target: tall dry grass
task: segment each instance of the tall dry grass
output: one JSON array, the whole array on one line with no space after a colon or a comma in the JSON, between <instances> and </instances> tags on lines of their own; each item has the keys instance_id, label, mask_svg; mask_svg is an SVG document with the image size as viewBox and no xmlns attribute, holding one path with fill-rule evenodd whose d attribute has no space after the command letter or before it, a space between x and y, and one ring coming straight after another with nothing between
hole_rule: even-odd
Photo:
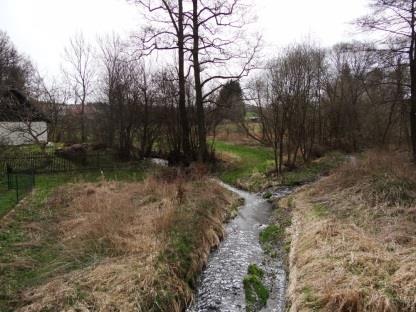
<instances>
[{"instance_id":1,"label":"tall dry grass","mask_svg":"<svg viewBox=\"0 0 416 312\"><path fill-rule=\"evenodd\" d=\"M26 290L22 295L22 311L181 311L192 298L192 281L203 266L211 248L218 244L222 233L222 224L229 214L229 210L235 201L235 196L201 175L202 169L191 177L168 172L147 179L141 183L129 183L103 182L96 184L81 184L59 189L49 201L48 209L60 211L54 214L52 225L62 247L62 251L73 263L87 255L92 259L96 254L98 260L84 267L65 274L56 276L43 285ZM192 242L185 246L186 250L181 249L182 241L177 241L177 237L193 237ZM184 263L182 257L190 260Z\"/></svg>"},{"instance_id":2,"label":"tall dry grass","mask_svg":"<svg viewBox=\"0 0 416 312\"><path fill-rule=\"evenodd\" d=\"M331 176L317 183L310 189L304 190L294 196L295 203L293 224L291 229L292 243L290 262L291 267L289 296L292 311L416 311L416 211L415 207L416 175L415 166L408 161L406 155L371 151L352 159L341 167Z\"/></svg>"}]
</instances>

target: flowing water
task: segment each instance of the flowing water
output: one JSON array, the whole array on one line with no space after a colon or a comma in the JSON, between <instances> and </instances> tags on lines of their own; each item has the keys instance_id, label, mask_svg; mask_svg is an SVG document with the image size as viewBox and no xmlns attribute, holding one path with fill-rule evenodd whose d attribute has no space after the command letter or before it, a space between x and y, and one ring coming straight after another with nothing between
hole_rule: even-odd
<instances>
[{"instance_id":1,"label":"flowing water","mask_svg":"<svg viewBox=\"0 0 416 312\"><path fill-rule=\"evenodd\" d=\"M187 312L204 312L213 311L234 312L245 311L245 303L243 279L250 264L254 263L261 267L266 273L265 284L271 289L268 304L262 311L284 311L284 302L286 282L286 275L281 256L272 258L265 255L259 243L259 233L270 221L272 213L272 205L260 196L239 190L223 183L223 186L245 199L245 204L240 208L238 216L227 225L225 238L217 250L210 255L207 265L200 277L195 300ZM290 193L290 189L281 189L273 194L274 197L282 197Z\"/></svg>"}]
</instances>

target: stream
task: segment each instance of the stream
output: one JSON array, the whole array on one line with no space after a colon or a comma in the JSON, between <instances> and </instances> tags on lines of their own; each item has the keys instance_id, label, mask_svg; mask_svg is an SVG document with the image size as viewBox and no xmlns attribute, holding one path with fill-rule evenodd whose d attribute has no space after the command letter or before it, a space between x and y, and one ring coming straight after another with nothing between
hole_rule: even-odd
<instances>
[{"instance_id":1,"label":"stream","mask_svg":"<svg viewBox=\"0 0 416 312\"><path fill-rule=\"evenodd\" d=\"M281 252L274 259L264 254L259 241L259 232L269 224L272 214L272 205L265 199L258 195L246 192L225 184L220 183L226 188L244 198L245 203L239 210L237 217L227 224L225 237L219 248L210 255L206 266L199 279L197 292L193 303L186 312L207 312L212 311L233 312L246 311L243 281L249 265L255 263L265 271L265 285L270 289L270 296L266 307L260 311L272 311L283 312L285 303L286 275ZM273 193L274 198L284 197L290 193L290 189L283 188Z\"/></svg>"}]
</instances>

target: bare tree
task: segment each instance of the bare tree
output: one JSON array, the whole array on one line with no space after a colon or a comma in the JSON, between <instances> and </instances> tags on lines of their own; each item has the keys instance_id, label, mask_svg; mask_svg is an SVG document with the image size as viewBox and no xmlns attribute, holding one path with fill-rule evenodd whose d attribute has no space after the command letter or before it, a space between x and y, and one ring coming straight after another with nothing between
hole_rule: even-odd
<instances>
[{"instance_id":1,"label":"bare tree","mask_svg":"<svg viewBox=\"0 0 416 312\"><path fill-rule=\"evenodd\" d=\"M6 135L6 142L12 136L22 142L29 143L33 142L43 147L47 144L47 130L43 122L45 118L33 105L33 101L29 99L28 93L32 91L35 74L35 70L31 62L20 54L14 46L5 32L0 31L0 118L2 130Z\"/></svg>"},{"instance_id":2,"label":"bare tree","mask_svg":"<svg viewBox=\"0 0 416 312\"><path fill-rule=\"evenodd\" d=\"M106 134L108 146L113 146L114 139L121 156L126 159L130 158L136 150L139 157L150 157L155 141L159 138L161 125L160 114L156 106L157 104L159 77L147 67L144 59L137 60L131 53L131 47L117 36L113 35L100 41L101 53L101 58L103 66L102 81L103 101L100 111L100 132Z\"/></svg>"},{"instance_id":3,"label":"bare tree","mask_svg":"<svg viewBox=\"0 0 416 312\"><path fill-rule=\"evenodd\" d=\"M198 159L202 161L208 160L206 137L205 105L212 100L213 96L229 79L238 79L247 74L251 68L253 59L258 49L258 37L252 44L248 41L243 42L243 29L247 21L244 15L246 7L241 0L214 1L210 0L147 1L141 0L135 2L146 8L149 12L156 13L151 19L153 27L147 27L142 41L144 50L149 52L164 50L178 50L179 110L181 116L185 116L186 110L183 100L183 96L191 100L189 108L194 105L197 141L195 145L192 141L198 152ZM193 92L186 93L186 79L193 74ZM189 139L191 138L190 125L185 118L181 118L180 122L184 131L186 126ZM182 124L185 119L186 124Z\"/></svg>"},{"instance_id":4,"label":"bare tree","mask_svg":"<svg viewBox=\"0 0 416 312\"><path fill-rule=\"evenodd\" d=\"M189 38L185 35L184 14L184 0L179 0L175 1L163 0L152 1L148 0L135 0L134 2L153 14L147 18L152 25L144 29L144 33L140 39L142 45L141 50L144 55L150 54L156 51L166 51L173 50L177 52L179 101L178 102L179 123L181 130L180 134L181 140L181 149L185 162L189 161L192 153L190 145L190 128L187 114L186 103L186 85L185 62L185 43Z\"/></svg>"},{"instance_id":5,"label":"bare tree","mask_svg":"<svg viewBox=\"0 0 416 312\"><path fill-rule=\"evenodd\" d=\"M360 110L363 107L364 95L366 93L365 84L368 74L373 68L375 64L374 54L368 46L357 42L355 43L343 43L335 45L328 55L330 68L325 84L326 96L324 100L328 109L326 121L330 138L328 143L334 147L344 149L350 151L357 151L359 146L360 137L363 133L363 126L365 126L360 117Z\"/></svg>"},{"instance_id":6,"label":"bare tree","mask_svg":"<svg viewBox=\"0 0 416 312\"><path fill-rule=\"evenodd\" d=\"M91 46L85 39L82 33L78 33L74 38L70 39L69 45L65 50L65 57L67 66L64 71L72 87L74 94L74 99L75 103L81 106L80 115L81 113L81 142L86 142L87 138L85 119L85 107L88 99L92 93L92 85L94 77L93 58L93 51Z\"/></svg>"},{"instance_id":7,"label":"bare tree","mask_svg":"<svg viewBox=\"0 0 416 312\"><path fill-rule=\"evenodd\" d=\"M381 42L383 46L380 48L404 55L408 61L408 66L410 74L410 128L412 148L412 156L414 161L416 161L416 13L416 0L371 0L370 5L373 13L358 20L359 25L366 30L378 32L384 35Z\"/></svg>"},{"instance_id":8,"label":"bare tree","mask_svg":"<svg viewBox=\"0 0 416 312\"><path fill-rule=\"evenodd\" d=\"M31 79L35 72L34 68L31 62L25 57L20 54L15 47L6 33L0 30L0 88L13 88L17 89L21 91L28 91L31 83Z\"/></svg>"},{"instance_id":9,"label":"bare tree","mask_svg":"<svg viewBox=\"0 0 416 312\"><path fill-rule=\"evenodd\" d=\"M195 98L198 132L198 152L199 160L207 161L206 130L204 104L211 100L211 95L218 91L231 79L237 80L248 74L253 65L254 58L259 48L259 38L254 38L254 42L244 41L244 32L247 23L246 16L248 7L239 0L214 1L210 0L192 0L192 11L185 13L189 21L187 25L192 31L190 35L193 40L190 49L192 53L192 61L194 78ZM243 64L234 64L237 59ZM244 51L240 49L244 45Z\"/></svg>"},{"instance_id":10,"label":"bare tree","mask_svg":"<svg viewBox=\"0 0 416 312\"><path fill-rule=\"evenodd\" d=\"M31 96L36 100L35 103L36 108L45 116L48 121L48 140L54 142L61 142L64 138L66 132L71 131L65 119L69 101L71 97L70 91L66 84L61 81L54 79L48 82L38 73L35 80L36 82L31 89Z\"/></svg>"},{"instance_id":11,"label":"bare tree","mask_svg":"<svg viewBox=\"0 0 416 312\"><path fill-rule=\"evenodd\" d=\"M21 144L25 144L34 143L39 146L44 152L47 142L47 133L48 129L46 125L47 119L39 110L35 108L33 104L25 94L16 89L7 89L1 91L0 98L0 119L1 121L0 126L1 132L5 133L7 137L4 139L16 139Z\"/></svg>"},{"instance_id":12,"label":"bare tree","mask_svg":"<svg viewBox=\"0 0 416 312\"><path fill-rule=\"evenodd\" d=\"M279 57L271 61L267 66L267 71L249 84L248 93L249 101L255 105L257 114L260 118L261 128L250 126L250 121L245 121L242 126L250 137L263 144L273 147L275 159L275 170L278 175L282 172L285 158L285 164L288 169L294 169L300 157L306 162L310 160L319 131L320 110L322 93L321 82L325 69L323 63L322 50L306 44L292 47L287 50Z\"/></svg>"}]
</instances>

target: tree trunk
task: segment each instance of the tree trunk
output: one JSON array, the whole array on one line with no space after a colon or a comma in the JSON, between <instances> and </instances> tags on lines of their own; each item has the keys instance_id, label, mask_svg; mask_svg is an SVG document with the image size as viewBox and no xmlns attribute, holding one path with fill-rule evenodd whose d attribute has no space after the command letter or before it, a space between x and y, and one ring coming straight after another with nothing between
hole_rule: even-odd
<instances>
[{"instance_id":1,"label":"tree trunk","mask_svg":"<svg viewBox=\"0 0 416 312\"><path fill-rule=\"evenodd\" d=\"M179 13L178 20L178 54L179 96L179 117L181 132L181 139L182 149L184 156L184 161L187 162L191 159L191 153L189 139L189 133L190 133L187 114L186 105L186 88L185 69L185 65L184 32L184 24L183 26L184 19L183 4L183 0L178 0Z\"/></svg>"},{"instance_id":2,"label":"tree trunk","mask_svg":"<svg viewBox=\"0 0 416 312\"><path fill-rule=\"evenodd\" d=\"M413 161L416 161L416 65L414 60L412 60L411 67L411 88L410 109L410 127L411 135L412 151L412 155Z\"/></svg>"},{"instance_id":3,"label":"tree trunk","mask_svg":"<svg viewBox=\"0 0 416 312\"><path fill-rule=\"evenodd\" d=\"M206 128L205 121L205 117L203 103L203 93L201 81L201 69L199 59L199 30L198 7L198 0L193 0L193 48L192 52L193 54L194 76L195 82L196 104L197 117L198 135L198 157L199 161L205 162L207 159Z\"/></svg>"},{"instance_id":4,"label":"tree trunk","mask_svg":"<svg viewBox=\"0 0 416 312\"><path fill-rule=\"evenodd\" d=\"M86 141L85 123L85 103L83 99L83 102L81 104L81 143L85 143Z\"/></svg>"},{"instance_id":5,"label":"tree trunk","mask_svg":"<svg viewBox=\"0 0 416 312\"><path fill-rule=\"evenodd\" d=\"M416 161L416 67L415 46L416 42L415 21L415 9L414 5L415 1L412 1L412 15L411 24L412 30L411 39L411 43L409 51L410 75L411 83L411 87L410 110L410 127L411 135L412 151L412 155L413 161Z\"/></svg>"}]
</instances>

